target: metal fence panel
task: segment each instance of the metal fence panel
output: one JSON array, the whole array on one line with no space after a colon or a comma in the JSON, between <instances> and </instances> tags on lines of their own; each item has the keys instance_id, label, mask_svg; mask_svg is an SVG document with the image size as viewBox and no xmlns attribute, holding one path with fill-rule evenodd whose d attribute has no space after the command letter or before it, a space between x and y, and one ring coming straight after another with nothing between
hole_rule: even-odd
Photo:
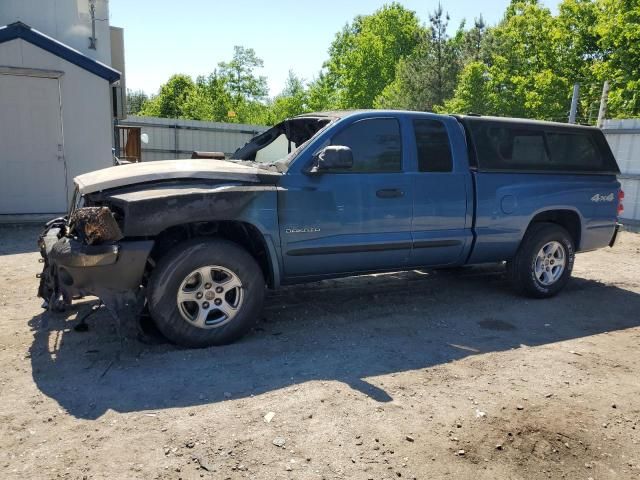
<instances>
[{"instance_id":1,"label":"metal fence panel","mask_svg":"<svg viewBox=\"0 0 640 480\"><path fill-rule=\"evenodd\" d=\"M118 122L118 125L141 127L141 132L149 135L149 144L142 144L142 160L147 161L190 158L193 151L215 151L222 152L228 156L256 135L266 130L268 127L253 125L195 121L191 120L130 116Z\"/></svg>"},{"instance_id":2,"label":"metal fence panel","mask_svg":"<svg viewBox=\"0 0 640 480\"><path fill-rule=\"evenodd\" d=\"M623 224L625 219L636 221L640 221L640 180L636 179L622 178L620 180L622 188L625 193L625 197L623 202L624 210L621 216L623 219Z\"/></svg>"},{"instance_id":3,"label":"metal fence panel","mask_svg":"<svg viewBox=\"0 0 640 480\"><path fill-rule=\"evenodd\" d=\"M621 119L617 120L606 120L603 130L613 152L621 171L620 180L625 196L623 203L624 211L621 216L623 222L630 219L633 223L640 222L640 119Z\"/></svg>"}]
</instances>

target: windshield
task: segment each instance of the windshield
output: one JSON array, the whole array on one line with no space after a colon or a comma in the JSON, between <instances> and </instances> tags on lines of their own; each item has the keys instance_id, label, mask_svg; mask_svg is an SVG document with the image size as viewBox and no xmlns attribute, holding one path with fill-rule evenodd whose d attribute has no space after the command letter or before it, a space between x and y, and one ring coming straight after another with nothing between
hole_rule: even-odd
<instances>
[{"instance_id":1,"label":"windshield","mask_svg":"<svg viewBox=\"0 0 640 480\"><path fill-rule=\"evenodd\" d=\"M335 117L321 116L304 116L285 120L263 133L255 137L232 155L231 160L248 161L264 168L275 168L279 171L283 171L287 167L304 145L320 131L336 119Z\"/></svg>"}]
</instances>

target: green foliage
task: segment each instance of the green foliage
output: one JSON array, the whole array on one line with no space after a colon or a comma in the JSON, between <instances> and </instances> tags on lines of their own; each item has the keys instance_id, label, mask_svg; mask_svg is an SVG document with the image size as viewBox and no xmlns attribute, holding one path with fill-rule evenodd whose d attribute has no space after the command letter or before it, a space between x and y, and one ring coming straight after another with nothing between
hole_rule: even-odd
<instances>
[{"instance_id":1,"label":"green foliage","mask_svg":"<svg viewBox=\"0 0 640 480\"><path fill-rule=\"evenodd\" d=\"M498 113L496 106L496 99L490 88L489 68L485 63L478 61L474 61L465 65L459 77L457 86L453 97L445 102L443 107L436 110L446 112L473 113L485 115L492 115Z\"/></svg>"},{"instance_id":2,"label":"green foliage","mask_svg":"<svg viewBox=\"0 0 640 480\"><path fill-rule=\"evenodd\" d=\"M449 17L439 5L430 17L430 23L428 34L410 56L400 61L394 79L381 93L376 99L375 104L378 108L396 108L416 110L432 110L440 105L453 94L457 75L461 67L458 42L448 37L447 32Z\"/></svg>"},{"instance_id":3,"label":"green foliage","mask_svg":"<svg viewBox=\"0 0 640 480\"><path fill-rule=\"evenodd\" d=\"M395 77L396 67L399 61L412 53L425 34L415 13L394 2L381 8L372 15L356 17L352 23L347 25L336 36L329 50L329 59L326 63L328 74L337 90L337 105L341 108L371 108L374 104L374 100Z\"/></svg>"},{"instance_id":4,"label":"green foliage","mask_svg":"<svg viewBox=\"0 0 640 480\"><path fill-rule=\"evenodd\" d=\"M268 105L267 112L264 119L264 123L271 125L276 124L288 118L310 111L308 104L308 100L309 94L304 84L303 80L298 77L290 70L288 78L282 93L275 97Z\"/></svg>"},{"instance_id":5,"label":"green foliage","mask_svg":"<svg viewBox=\"0 0 640 480\"><path fill-rule=\"evenodd\" d=\"M268 90L266 77L262 76L256 76L253 70L263 67L263 60L258 57L253 49L235 45L233 59L229 62L223 62L219 63L219 74L226 82L228 90L234 95L236 100L246 99L249 100L262 100L267 96Z\"/></svg>"},{"instance_id":6,"label":"green foliage","mask_svg":"<svg viewBox=\"0 0 640 480\"><path fill-rule=\"evenodd\" d=\"M135 90L127 89L127 113L130 115L137 115L140 111L145 103L149 100L148 94L147 96L144 91L140 90Z\"/></svg>"},{"instance_id":7,"label":"green foliage","mask_svg":"<svg viewBox=\"0 0 640 480\"><path fill-rule=\"evenodd\" d=\"M458 30L461 37L462 42L458 50L462 52L464 61L473 61L471 62L483 61L488 62L491 49L491 37L488 35L489 31L482 15L474 20L474 25L470 30L466 31L462 28Z\"/></svg>"},{"instance_id":8,"label":"green foliage","mask_svg":"<svg viewBox=\"0 0 640 480\"><path fill-rule=\"evenodd\" d=\"M627 117L640 115L640 8L640 0L564 0L559 7L559 14L554 16L536 0L513 0L507 9L504 19L496 27L489 29L481 57L484 67L482 88L478 88L480 67L476 65L464 69L460 76L454 97L446 103L446 110L463 112L472 106L487 105L478 113L492 112L497 114L564 121L567 117L573 84L577 82L581 85L580 106L577 119L583 122L595 122L603 81L610 80L609 116ZM476 87L471 87L469 82L476 82Z\"/></svg>"},{"instance_id":9,"label":"green foliage","mask_svg":"<svg viewBox=\"0 0 640 480\"><path fill-rule=\"evenodd\" d=\"M594 31L599 49L603 52L603 61L595 64L593 68L594 76L601 81L607 79L611 81L611 90L609 100L609 110L610 116L619 117L640 116L640 0L598 0L597 5L599 11L598 20L595 26Z\"/></svg>"},{"instance_id":10,"label":"green foliage","mask_svg":"<svg viewBox=\"0 0 640 480\"><path fill-rule=\"evenodd\" d=\"M172 118L182 118L211 121L247 123L264 123L264 118L267 107L262 102L267 94L266 77L255 75L254 71L264 63L256 55L254 50L242 47L235 47L233 59L228 62L221 62L216 70L208 76L199 76L195 82L189 77L181 74L172 76L166 84L162 85L158 94L144 103L138 114L142 115Z\"/></svg>"},{"instance_id":11,"label":"green foliage","mask_svg":"<svg viewBox=\"0 0 640 480\"><path fill-rule=\"evenodd\" d=\"M491 57L492 64L489 68L489 89L496 94L496 109L503 115L531 118L554 119L558 120L566 118L570 99L572 81L566 78L558 67L566 63L565 54L556 40L558 33L556 22L549 9L541 6L534 0L512 1L502 22L495 27L492 33L495 40Z\"/></svg>"},{"instance_id":12,"label":"green foliage","mask_svg":"<svg viewBox=\"0 0 640 480\"><path fill-rule=\"evenodd\" d=\"M173 75L156 96L149 98L142 92L128 92L130 114L244 123L273 124L303 112L355 108L396 108L445 112L489 114L565 121L568 114L573 84L579 81L581 88L578 118L581 122L595 122L603 81L610 81L609 116L618 117L640 116L640 0L562 0L556 16L538 0L512 0L498 25L488 27L481 15L467 28L464 21L450 37L448 33L449 18L440 5L430 16L425 28L415 13L394 2L369 15L356 17L337 33L328 51L328 59L316 78L307 84L291 71L283 92L269 99L266 78L257 73L264 64L253 49L237 46L230 61L219 63L214 73L193 80L185 75Z\"/></svg>"},{"instance_id":13,"label":"green foliage","mask_svg":"<svg viewBox=\"0 0 640 480\"><path fill-rule=\"evenodd\" d=\"M308 89L308 106L311 111L316 111L331 110L339 108L338 103L338 92L335 83L334 78L325 72L321 71L318 77L309 84Z\"/></svg>"},{"instance_id":14,"label":"green foliage","mask_svg":"<svg viewBox=\"0 0 640 480\"><path fill-rule=\"evenodd\" d=\"M182 74L176 74L171 77L167 83L161 86L159 94L145 103L139 113L144 116L153 116L171 118L186 118L182 111L185 103L194 90L194 82L189 76Z\"/></svg>"}]
</instances>

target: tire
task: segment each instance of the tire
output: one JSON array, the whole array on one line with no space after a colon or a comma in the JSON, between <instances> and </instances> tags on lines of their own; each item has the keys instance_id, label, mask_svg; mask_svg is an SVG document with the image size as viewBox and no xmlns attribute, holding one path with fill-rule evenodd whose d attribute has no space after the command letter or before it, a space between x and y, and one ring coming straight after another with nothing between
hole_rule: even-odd
<instances>
[{"instance_id":1,"label":"tire","mask_svg":"<svg viewBox=\"0 0 640 480\"><path fill-rule=\"evenodd\" d=\"M261 311L264 297L265 281L261 268L250 254L235 243L221 239L203 239L199 238L182 243L176 246L160 259L150 278L147 297L150 314L161 333L171 342L185 347L198 348L232 343L248 332L255 323Z\"/></svg>"},{"instance_id":2,"label":"tire","mask_svg":"<svg viewBox=\"0 0 640 480\"><path fill-rule=\"evenodd\" d=\"M556 295L566 284L571 276L575 255L575 249L573 241L569 233L561 226L551 223L536 223L529 228L513 260L507 264L508 275L513 285L518 292L524 295L535 298L547 298ZM560 258L563 258L563 267L560 271Z\"/></svg>"}]
</instances>

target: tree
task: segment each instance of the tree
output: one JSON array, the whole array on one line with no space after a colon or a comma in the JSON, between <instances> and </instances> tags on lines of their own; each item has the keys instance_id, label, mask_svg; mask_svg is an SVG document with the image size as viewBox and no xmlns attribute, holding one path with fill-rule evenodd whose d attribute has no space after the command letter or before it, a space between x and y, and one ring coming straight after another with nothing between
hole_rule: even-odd
<instances>
[{"instance_id":1,"label":"tree","mask_svg":"<svg viewBox=\"0 0 640 480\"><path fill-rule=\"evenodd\" d=\"M459 53L456 48L456 43L448 37L447 32L449 17L440 4L430 16L430 23L428 35L408 58L402 60L398 65L394 81L386 87L376 101L376 106L382 108L401 108L419 110L431 110L443 104L445 100L451 97L455 88L456 77L460 69Z\"/></svg>"},{"instance_id":2,"label":"tree","mask_svg":"<svg viewBox=\"0 0 640 480\"><path fill-rule=\"evenodd\" d=\"M453 98L445 102L445 106L441 110L445 112L458 113L474 113L486 115L499 113L495 107L495 99L490 88L489 67L483 62L475 61L467 64L463 69L459 77Z\"/></svg>"},{"instance_id":3,"label":"tree","mask_svg":"<svg viewBox=\"0 0 640 480\"><path fill-rule=\"evenodd\" d=\"M386 5L371 15L356 17L351 24L346 25L336 36L329 50L329 59L325 64L329 75L338 92L338 105L342 108L372 108L375 99L394 78L398 61L411 54L424 35L424 30L421 26L415 12L406 9L396 2Z\"/></svg>"},{"instance_id":4,"label":"tree","mask_svg":"<svg viewBox=\"0 0 640 480\"><path fill-rule=\"evenodd\" d=\"M336 35L329 49L329 58L316 78L307 85L291 71L284 91L268 100L266 78L255 73L264 65L253 49L237 46L230 61L220 63L213 73L193 80L185 75L173 75L157 95L147 99L143 92L128 92L130 112L146 115L246 123L270 124L303 112L344 108L399 108L467 113L471 112L563 121L567 118L573 83L581 83L579 119L586 122L592 112L594 121L603 81L610 81L609 116L640 116L640 0L562 0L556 17L537 0L511 0L501 21L489 28L480 15L467 30L464 21L451 39L447 33L449 18L440 5L429 17L428 28L423 27L415 13L396 3L384 6L370 15L356 17Z\"/></svg>"},{"instance_id":5,"label":"tree","mask_svg":"<svg viewBox=\"0 0 640 480\"><path fill-rule=\"evenodd\" d=\"M268 90L266 77L256 75L253 70L264 67L263 60L258 57L253 49L235 45L233 59L229 62L222 62L218 64L219 74L225 81L228 89L234 96L236 100L247 99L245 100L256 101L262 100L267 96Z\"/></svg>"},{"instance_id":6,"label":"tree","mask_svg":"<svg viewBox=\"0 0 640 480\"><path fill-rule=\"evenodd\" d=\"M183 107L183 115L187 118L198 120L216 121L221 122L228 121L228 115L233 103L232 95L228 90L225 80L215 71L207 76L200 76L196 79L195 88L191 95L187 98Z\"/></svg>"},{"instance_id":7,"label":"tree","mask_svg":"<svg viewBox=\"0 0 640 480\"><path fill-rule=\"evenodd\" d=\"M325 111L339 108L338 105L338 96L334 78L322 70L317 77L308 85L308 100L307 100L310 111Z\"/></svg>"},{"instance_id":8,"label":"tree","mask_svg":"<svg viewBox=\"0 0 640 480\"><path fill-rule=\"evenodd\" d=\"M570 101L572 81L564 75L560 66L569 61L570 56L562 47L559 38L558 24L548 8L542 7L537 0L512 0L503 19L493 30L492 34L495 40L492 53L492 64L489 70L490 88L495 94L497 111L504 115L555 120L563 120L567 117Z\"/></svg>"},{"instance_id":9,"label":"tree","mask_svg":"<svg viewBox=\"0 0 640 480\"><path fill-rule=\"evenodd\" d=\"M138 115L144 104L149 100L149 96L145 92L141 90L135 90L127 89L127 113L130 115Z\"/></svg>"},{"instance_id":10,"label":"tree","mask_svg":"<svg viewBox=\"0 0 640 480\"><path fill-rule=\"evenodd\" d=\"M184 113L183 108L189 97L194 92L195 86L193 81L189 76L182 74L176 74L171 77L166 84L162 85L160 89L159 94L144 104L140 112L141 115L153 116L169 118L184 118Z\"/></svg>"},{"instance_id":11,"label":"tree","mask_svg":"<svg viewBox=\"0 0 640 480\"><path fill-rule=\"evenodd\" d=\"M580 84L580 100L577 119L582 122L588 122L590 114L595 119L599 102L602 86L595 75L595 66L603 61L603 53L598 44L598 36L596 32L596 25L599 15L597 3L592 0L564 0L559 6L559 14L556 20L557 24L557 38L561 49L564 53L564 62L556 64L556 70L572 82Z\"/></svg>"},{"instance_id":12,"label":"tree","mask_svg":"<svg viewBox=\"0 0 640 480\"><path fill-rule=\"evenodd\" d=\"M558 120L566 120L569 107L572 81L565 66L571 64L571 53L567 51L559 40L561 36L559 20L552 16L550 10L541 6L537 0L512 0L502 21L489 32L491 43L489 51L481 54L482 63L473 62L463 69L454 96L445 105L446 110L473 111L518 117Z\"/></svg>"},{"instance_id":13,"label":"tree","mask_svg":"<svg viewBox=\"0 0 640 480\"><path fill-rule=\"evenodd\" d=\"M255 75L254 70L264 64L256 55L253 49L236 46L234 50L234 58L228 62L221 62L216 70L207 76L199 76L195 82L187 75L173 75L160 89L158 95L145 102L140 112L145 115L170 118L184 118L200 120L251 123L262 121L267 107L262 102L267 93L266 77Z\"/></svg>"},{"instance_id":14,"label":"tree","mask_svg":"<svg viewBox=\"0 0 640 480\"><path fill-rule=\"evenodd\" d=\"M308 93L303 80L295 75L291 70L284 88L280 95L275 98L271 106L271 117L267 123L270 124L275 124L285 119L310 111L308 104Z\"/></svg>"},{"instance_id":15,"label":"tree","mask_svg":"<svg viewBox=\"0 0 640 480\"><path fill-rule=\"evenodd\" d=\"M597 36L597 45L603 53L603 60L594 64L594 75L600 81L609 80L611 84L608 109L612 117L640 116L640 0L597 0L598 16L594 31Z\"/></svg>"},{"instance_id":16,"label":"tree","mask_svg":"<svg viewBox=\"0 0 640 480\"><path fill-rule=\"evenodd\" d=\"M465 21L462 22L453 40L454 49L458 52L462 62L465 65L470 62L482 61L486 63L490 63L491 39L490 31L482 15L474 19L473 25L469 30L465 30Z\"/></svg>"}]
</instances>

